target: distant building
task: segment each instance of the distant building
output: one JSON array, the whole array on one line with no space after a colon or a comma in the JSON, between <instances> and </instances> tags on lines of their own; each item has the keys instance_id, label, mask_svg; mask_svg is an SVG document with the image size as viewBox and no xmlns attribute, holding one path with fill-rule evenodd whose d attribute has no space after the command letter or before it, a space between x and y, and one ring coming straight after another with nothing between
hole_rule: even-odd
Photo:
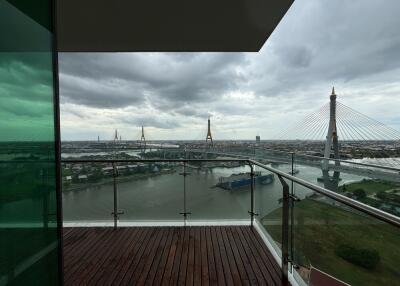
<instances>
[{"instance_id":1,"label":"distant building","mask_svg":"<svg viewBox=\"0 0 400 286\"><path fill-rule=\"evenodd\" d=\"M88 178L88 176L86 175L79 175L78 178L78 180L83 181L87 180Z\"/></svg>"},{"instance_id":2,"label":"distant building","mask_svg":"<svg viewBox=\"0 0 400 286\"><path fill-rule=\"evenodd\" d=\"M260 144L260 137L258 134L256 137L256 144Z\"/></svg>"}]
</instances>

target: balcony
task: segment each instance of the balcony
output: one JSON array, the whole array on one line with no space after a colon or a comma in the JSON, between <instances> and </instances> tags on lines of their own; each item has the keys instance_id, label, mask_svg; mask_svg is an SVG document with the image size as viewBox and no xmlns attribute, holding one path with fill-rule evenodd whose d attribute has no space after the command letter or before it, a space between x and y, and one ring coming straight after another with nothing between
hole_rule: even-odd
<instances>
[{"instance_id":1,"label":"balcony","mask_svg":"<svg viewBox=\"0 0 400 286\"><path fill-rule=\"evenodd\" d=\"M121 227L117 229L92 227L64 228L64 277L65 285L215 285L283 285L280 267L255 229L248 226L189 226L185 227Z\"/></svg>"},{"instance_id":2,"label":"balcony","mask_svg":"<svg viewBox=\"0 0 400 286\"><path fill-rule=\"evenodd\" d=\"M398 260L397 254L391 250L397 248L400 222L397 217L291 175L286 172L250 159L171 159L156 159L64 160L64 172L75 177L75 182L64 181L63 201L64 209L64 285L102 285L175 285L179 284L204 285L330 285L361 285L368 280L375 285L389 284L396 281L396 270L393 263ZM237 170L242 170L241 180L249 181L237 189L231 183L228 187L225 183L235 178ZM79 179L79 169L91 175L102 169L102 178L90 181L90 176ZM90 213L84 211L83 197L90 200ZM367 255L361 261L348 253Z\"/></svg>"}]
</instances>

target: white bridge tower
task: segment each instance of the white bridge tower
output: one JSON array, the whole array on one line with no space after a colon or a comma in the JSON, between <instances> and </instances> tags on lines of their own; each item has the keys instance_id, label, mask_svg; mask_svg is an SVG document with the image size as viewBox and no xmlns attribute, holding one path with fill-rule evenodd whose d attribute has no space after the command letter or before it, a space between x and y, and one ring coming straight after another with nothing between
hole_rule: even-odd
<instances>
[{"instance_id":1,"label":"white bridge tower","mask_svg":"<svg viewBox=\"0 0 400 286\"><path fill-rule=\"evenodd\" d=\"M326 158L330 158L331 156L332 150L334 159L339 159L339 153L338 138L336 120L336 97L334 86L332 89L332 93L330 96L330 113L328 133L327 133L325 145L324 156ZM329 169L329 160L324 159L326 160L323 160L322 169L326 171ZM340 163L339 161L335 161L335 165L339 165Z\"/></svg>"}]
</instances>

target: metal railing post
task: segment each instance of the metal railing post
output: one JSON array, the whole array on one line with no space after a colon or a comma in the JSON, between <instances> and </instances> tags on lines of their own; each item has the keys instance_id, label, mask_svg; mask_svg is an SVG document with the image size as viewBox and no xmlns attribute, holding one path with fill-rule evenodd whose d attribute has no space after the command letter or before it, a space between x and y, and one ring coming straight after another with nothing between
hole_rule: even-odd
<instances>
[{"instance_id":1,"label":"metal railing post","mask_svg":"<svg viewBox=\"0 0 400 286\"><path fill-rule=\"evenodd\" d=\"M293 267L294 256L293 258L294 253L293 248L294 250L294 210L295 198L297 198L294 193L294 182L295 181L291 180L291 186L290 205L290 253L291 257L290 257L292 265ZM292 166L292 171L291 175L294 176L294 166L295 156L295 152L292 152L291 154Z\"/></svg>"},{"instance_id":2,"label":"metal railing post","mask_svg":"<svg viewBox=\"0 0 400 286\"><path fill-rule=\"evenodd\" d=\"M187 216L191 214L191 212L187 212L186 199L186 176L190 174L187 172L186 171L186 161L187 160L183 161L183 172L179 174L182 175L183 175L183 212L179 213L183 215L184 219L184 224L186 225Z\"/></svg>"},{"instance_id":3,"label":"metal railing post","mask_svg":"<svg viewBox=\"0 0 400 286\"><path fill-rule=\"evenodd\" d=\"M253 226L254 214L254 167L251 163L250 165L251 171L250 176L251 174L251 213L250 211L251 219L251 226Z\"/></svg>"},{"instance_id":4,"label":"metal railing post","mask_svg":"<svg viewBox=\"0 0 400 286\"><path fill-rule=\"evenodd\" d=\"M289 186L279 173L278 176L283 188L283 197L282 204L283 202L282 211L282 264L281 268L282 274L282 285L288 285L288 270L289 254L288 250L289 238L289 209L290 201Z\"/></svg>"},{"instance_id":5,"label":"metal railing post","mask_svg":"<svg viewBox=\"0 0 400 286\"><path fill-rule=\"evenodd\" d=\"M118 171L116 167L114 162L112 163L113 171L113 210L112 214L114 219L114 230L116 230L118 226L118 223L119 215L124 213L118 210L118 195L117 182L116 180L118 175Z\"/></svg>"},{"instance_id":6,"label":"metal railing post","mask_svg":"<svg viewBox=\"0 0 400 286\"><path fill-rule=\"evenodd\" d=\"M251 192L250 201L250 211L247 212L250 214L251 220L251 226L253 226L254 220L254 216L258 215L258 214L254 212L254 186L255 182L254 178L255 174L254 172L254 168L253 164L249 163L250 169L251 169L250 173L251 181L250 187Z\"/></svg>"}]
</instances>

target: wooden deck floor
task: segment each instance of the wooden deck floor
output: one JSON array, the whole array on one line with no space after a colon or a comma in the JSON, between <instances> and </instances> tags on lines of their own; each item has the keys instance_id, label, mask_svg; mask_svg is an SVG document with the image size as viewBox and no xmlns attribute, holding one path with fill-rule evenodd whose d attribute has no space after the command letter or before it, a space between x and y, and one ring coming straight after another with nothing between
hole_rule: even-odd
<instances>
[{"instance_id":1,"label":"wooden deck floor","mask_svg":"<svg viewBox=\"0 0 400 286\"><path fill-rule=\"evenodd\" d=\"M257 232L248 226L214 226L210 227L138 227L120 228L116 230L109 228L64 228L64 277L65 285L281 285L280 268L262 241Z\"/></svg>"}]
</instances>

